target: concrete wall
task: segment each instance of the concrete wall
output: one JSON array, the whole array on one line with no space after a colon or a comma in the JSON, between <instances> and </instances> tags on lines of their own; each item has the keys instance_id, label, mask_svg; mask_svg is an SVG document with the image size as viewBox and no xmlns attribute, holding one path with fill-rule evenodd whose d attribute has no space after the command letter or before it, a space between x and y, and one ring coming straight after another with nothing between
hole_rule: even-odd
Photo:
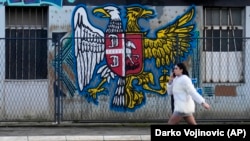
<instances>
[{"instance_id":1,"label":"concrete wall","mask_svg":"<svg viewBox=\"0 0 250 141\"><path fill-rule=\"evenodd\" d=\"M114 106L112 102L117 84L116 79L104 85L106 89L104 92L97 95L97 99L92 98L87 90L98 85L103 79L99 77L96 71L93 78L83 91L79 91L76 75L76 67L69 62L74 61L74 50L71 42L69 42L74 32L72 28L73 21L72 17L74 11L77 6L61 6L63 7L49 6L48 38L61 40L64 58L62 66L63 70L61 75L63 79L62 87L62 91L65 95L63 102L63 115L65 120L106 120L151 119L168 119L170 112L170 101L169 97L166 93L162 94L152 91L148 91L144 88L140 86L134 85L134 93L141 92L143 96L143 100L131 107L126 106ZM48 40L49 50L48 73L49 80L27 81L18 81L12 80L6 81L4 78L4 63L0 63L0 98L0 119L4 120L9 119L13 120L18 119L53 120L54 114L54 87L55 77L54 75L55 67L52 62L58 58L54 55L55 47L55 43ZM247 93L249 90L249 83L248 78L250 78L248 71L250 59L247 55L245 57L245 73L246 83L237 87L238 96L234 97L205 97L212 106L212 110L208 113L198 106L197 117L203 119L215 118L223 112L235 118L240 118L240 116L249 117L249 114L241 114L249 110L250 105L248 101L250 97ZM153 31L162 28L168 24L173 23L182 15L183 15L190 6L149 6L156 11L156 17L149 20L143 20L139 22L146 29L150 30L148 37L154 38L155 36ZM154 77L149 77L154 80L155 85L150 85L154 91L160 88L160 77L162 74L162 69L155 69L155 62L151 61L145 60L145 71L152 73ZM203 19L202 14L203 6L195 6L195 17L191 24L195 24L195 32L201 33L197 37L202 36ZM94 15L88 14L90 23L102 30L106 28L107 21L104 21L100 18L96 18ZM0 22L0 37L5 37L5 17ZM249 17L250 13L250 8L246 6L246 25L250 23ZM4 55L4 45L1 46L0 56L1 60L5 60ZM0 7L0 17L4 17L5 13L4 6ZM249 28L247 25L246 28L246 37L250 37ZM94 5L87 8L89 14L95 7ZM185 56L187 63L192 66L189 58ZM249 52L249 48L246 48L246 54ZM2 40L0 44L5 44ZM172 68L169 66L168 71ZM124 8L124 6L119 7Z\"/></svg>"}]
</instances>

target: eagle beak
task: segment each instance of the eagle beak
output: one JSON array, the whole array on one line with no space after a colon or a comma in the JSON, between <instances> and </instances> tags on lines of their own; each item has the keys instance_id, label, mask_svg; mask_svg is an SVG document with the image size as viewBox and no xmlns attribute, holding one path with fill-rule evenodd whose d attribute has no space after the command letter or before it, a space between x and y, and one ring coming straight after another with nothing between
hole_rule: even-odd
<instances>
[{"instance_id":1,"label":"eagle beak","mask_svg":"<svg viewBox=\"0 0 250 141\"><path fill-rule=\"evenodd\" d=\"M154 14L155 13L151 10L143 10L141 14L143 16L141 17L149 18L153 16Z\"/></svg>"},{"instance_id":2,"label":"eagle beak","mask_svg":"<svg viewBox=\"0 0 250 141\"><path fill-rule=\"evenodd\" d=\"M103 18L108 17L110 17L110 15L105 9L101 8L97 8L93 10L93 13L97 15L100 13L101 13L100 16L101 17L105 17Z\"/></svg>"}]
</instances>

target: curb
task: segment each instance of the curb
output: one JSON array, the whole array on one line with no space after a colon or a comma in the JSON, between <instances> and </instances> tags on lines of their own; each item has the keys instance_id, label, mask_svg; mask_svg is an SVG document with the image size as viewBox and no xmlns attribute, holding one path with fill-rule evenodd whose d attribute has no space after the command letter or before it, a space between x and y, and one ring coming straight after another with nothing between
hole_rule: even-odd
<instances>
[{"instance_id":1,"label":"curb","mask_svg":"<svg viewBox=\"0 0 250 141\"><path fill-rule=\"evenodd\" d=\"M0 137L0 140L3 141L49 141L47 140L52 141L149 141L151 140L150 135L130 135L114 136L110 136L107 135L103 136L8 136Z\"/></svg>"},{"instance_id":2,"label":"curb","mask_svg":"<svg viewBox=\"0 0 250 141\"><path fill-rule=\"evenodd\" d=\"M52 126L59 127L69 127L86 126L86 127L90 126L94 127L93 126L99 127L97 126L113 126L111 127L118 126L125 126L136 127L140 126L145 127L150 127L150 125L155 124L163 124L167 123L167 120L163 119L162 120L158 119L160 120L129 120L125 121L121 120L116 121L108 120L101 121L99 120L90 120L78 121L73 120L67 121L60 121L60 123L57 123L59 122L53 120L49 121L13 121L1 121L0 124L0 128L1 126L20 127L24 126L35 127L54 127Z\"/></svg>"},{"instance_id":3,"label":"curb","mask_svg":"<svg viewBox=\"0 0 250 141\"><path fill-rule=\"evenodd\" d=\"M104 127L102 126L109 127L150 127L151 124L155 124L153 123L82 123L66 122L62 122L59 124L55 122L1 122L0 125L0 127ZM158 124L163 124L161 123L155 123Z\"/></svg>"},{"instance_id":4,"label":"curb","mask_svg":"<svg viewBox=\"0 0 250 141\"><path fill-rule=\"evenodd\" d=\"M149 127L152 125L165 125L168 123L164 122L157 122L137 123L131 122L133 123L99 123L81 122L62 122L59 124L55 122L0 122L0 127ZM209 122L200 122L197 124L202 125L233 125L231 124L238 125L250 125L250 121L244 122L237 122L229 121L231 122L223 121L213 121ZM186 124L185 122L181 122L180 124Z\"/></svg>"}]
</instances>

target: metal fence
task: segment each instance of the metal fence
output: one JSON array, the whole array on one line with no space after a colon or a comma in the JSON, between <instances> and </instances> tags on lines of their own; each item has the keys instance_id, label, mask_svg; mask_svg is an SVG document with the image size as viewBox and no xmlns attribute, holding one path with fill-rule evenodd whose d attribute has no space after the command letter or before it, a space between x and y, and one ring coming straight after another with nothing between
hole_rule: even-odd
<instances>
[{"instance_id":1,"label":"metal fence","mask_svg":"<svg viewBox=\"0 0 250 141\"><path fill-rule=\"evenodd\" d=\"M0 77L1 75L0 92L0 121L5 122L20 122L43 121L55 121L55 100L53 84L55 77L55 69L56 69L53 65L52 61L56 53L55 45L52 41L52 39L14 39L0 38L0 45L1 49L0 54L1 61L0 66L1 70Z\"/></svg>"},{"instance_id":2,"label":"metal fence","mask_svg":"<svg viewBox=\"0 0 250 141\"><path fill-rule=\"evenodd\" d=\"M41 122L50 121L62 122L63 121L88 122L135 122L158 121L167 121L171 113L171 106L170 97L166 95L165 96L159 95L149 92L144 95L146 101L136 109L129 110L111 110L112 94L104 94L98 96L98 101L90 100L86 91L79 94L76 84L74 50L73 38L66 38L62 40L42 39L39 40L48 44L42 46L39 51L35 49L32 39L0 39L0 46L2 49L0 53L1 66L0 105L0 121L20 121L24 122L31 121L37 121ZM250 102L249 104L250 96L249 91L250 89L248 64L250 61L248 56L250 41L248 38L233 38L229 40L235 40L234 45L227 45L228 49L217 47L217 43L209 44L216 39L206 38L196 38L194 48L192 48L186 58L183 60L181 49L178 45L170 51L176 54L173 63L183 61L187 64L194 84L198 90L212 106L211 110L207 111L197 104L195 116L198 121L248 121L250 118ZM41 48L46 49L48 54L46 54L46 60L38 58ZM112 89L117 86L111 83L105 85L107 89ZM42 66L41 60L47 62L47 67ZM21 44L22 49L19 50L17 44ZM148 67L154 67L150 63ZM33 58L37 61L35 64ZM41 74L39 75L30 75L32 74ZM34 55L32 60L31 54ZM223 42L223 38L219 38ZM42 75L45 71L46 75Z\"/></svg>"}]
</instances>

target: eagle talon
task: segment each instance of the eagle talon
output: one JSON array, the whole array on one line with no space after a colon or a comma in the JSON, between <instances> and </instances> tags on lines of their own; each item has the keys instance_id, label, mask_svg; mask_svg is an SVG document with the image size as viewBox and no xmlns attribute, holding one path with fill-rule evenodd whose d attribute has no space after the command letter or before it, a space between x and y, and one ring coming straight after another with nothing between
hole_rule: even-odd
<instances>
[{"instance_id":1,"label":"eagle talon","mask_svg":"<svg viewBox=\"0 0 250 141\"><path fill-rule=\"evenodd\" d=\"M92 88L87 91L90 93L90 97L91 95L95 100L97 96L96 97L97 93L104 91L104 88Z\"/></svg>"},{"instance_id":2,"label":"eagle talon","mask_svg":"<svg viewBox=\"0 0 250 141\"><path fill-rule=\"evenodd\" d=\"M142 104L142 101L144 97L142 93L143 92L132 91L128 91L127 98L127 107L130 108L134 108L134 107L139 105Z\"/></svg>"}]
</instances>

